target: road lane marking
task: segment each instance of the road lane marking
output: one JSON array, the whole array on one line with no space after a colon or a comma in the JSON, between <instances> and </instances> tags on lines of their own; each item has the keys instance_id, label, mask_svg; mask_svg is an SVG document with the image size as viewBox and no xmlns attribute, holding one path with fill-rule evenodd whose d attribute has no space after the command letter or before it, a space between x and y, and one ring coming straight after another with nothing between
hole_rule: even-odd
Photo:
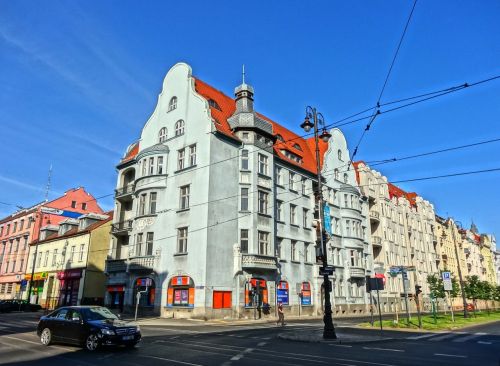
<instances>
[{"instance_id":1,"label":"road lane marking","mask_svg":"<svg viewBox=\"0 0 500 366\"><path fill-rule=\"evenodd\" d=\"M166 358L162 357L147 355L139 355L139 357L142 357L155 359L165 361L182 364L184 365L197 366L202 366L204 365L198 364L197 364L171 359Z\"/></svg>"},{"instance_id":2,"label":"road lane marking","mask_svg":"<svg viewBox=\"0 0 500 366\"><path fill-rule=\"evenodd\" d=\"M357 360L353 359L348 359L336 357L332 357L320 356L312 354L307 354L287 352L283 352L273 351L266 349L259 349L259 356L263 356L266 354L271 357L283 358L287 359L296 360L301 360L310 362L331 364L332 360L338 361L353 362L363 364L382 366L395 366L394 364L390 364L378 362ZM213 346L213 343L202 342L198 341L187 341L179 342L167 341L163 341L166 343L173 343L178 345L191 346L203 346L204 344L208 344ZM245 347L228 345L224 344L223 346L233 348L233 350L241 349ZM251 357L255 357L255 353L253 353ZM204 346L210 348L215 348L213 347ZM231 350L227 348L223 350ZM309 357L307 358L300 358L302 357ZM287 357L287 355L291 357Z\"/></svg>"},{"instance_id":3,"label":"road lane marking","mask_svg":"<svg viewBox=\"0 0 500 366\"><path fill-rule=\"evenodd\" d=\"M390 351L393 352L405 352L405 350L397 349L380 348L374 347L363 347L363 349L372 350Z\"/></svg>"},{"instance_id":4,"label":"road lane marking","mask_svg":"<svg viewBox=\"0 0 500 366\"><path fill-rule=\"evenodd\" d=\"M478 344L485 344L490 345L493 343L489 341L477 341Z\"/></svg>"},{"instance_id":5,"label":"road lane marking","mask_svg":"<svg viewBox=\"0 0 500 366\"><path fill-rule=\"evenodd\" d=\"M251 348L247 348L238 354L232 357L231 360L236 361L244 357L244 355L253 351L255 349Z\"/></svg>"},{"instance_id":6,"label":"road lane marking","mask_svg":"<svg viewBox=\"0 0 500 366\"><path fill-rule=\"evenodd\" d=\"M463 342L479 337L487 334L488 333L483 333L479 332L479 333L472 334L468 336L458 338L458 339L453 340L453 342Z\"/></svg>"},{"instance_id":7,"label":"road lane marking","mask_svg":"<svg viewBox=\"0 0 500 366\"><path fill-rule=\"evenodd\" d=\"M261 347L266 345L268 343L266 342L261 342L256 345L259 347Z\"/></svg>"},{"instance_id":8,"label":"road lane marking","mask_svg":"<svg viewBox=\"0 0 500 366\"><path fill-rule=\"evenodd\" d=\"M440 341L446 339L452 338L458 335L465 334L467 334L464 332L455 332L451 333L447 333L443 335L438 336L433 338L430 338L429 341Z\"/></svg>"},{"instance_id":9,"label":"road lane marking","mask_svg":"<svg viewBox=\"0 0 500 366\"><path fill-rule=\"evenodd\" d=\"M439 356L452 357L463 358L467 358L467 356L461 355L444 354L438 353L434 353L435 356Z\"/></svg>"},{"instance_id":10,"label":"road lane marking","mask_svg":"<svg viewBox=\"0 0 500 366\"><path fill-rule=\"evenodd\" d=\"M406 339L415 340L431 337L437 335L434 333L429 333L431 334L426 334L418 336L407 337Z\"/></svg>"}]
</instances>

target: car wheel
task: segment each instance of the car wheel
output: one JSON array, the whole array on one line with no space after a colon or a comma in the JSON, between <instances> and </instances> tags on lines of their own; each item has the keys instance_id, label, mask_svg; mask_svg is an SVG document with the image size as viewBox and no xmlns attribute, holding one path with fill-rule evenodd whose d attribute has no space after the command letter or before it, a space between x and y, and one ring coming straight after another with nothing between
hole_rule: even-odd
<instances>
[{"instance_id":1,"label":"car wheel","mask_svg":"<svg viewBox=\"0 0 500 366\"><path fill-rule=\"evenodd\" d=\"M91 333L93 334L88 335L85 342L85 346L88 351L94 351L98 349L99 345L99 340L97 336L98 335Z\"/></svg>"},{"instance_id":2,"label":"car wheel","mask_svg":"<svg viewBox=\"0 0 500 366\"><path fill-rule=\"evenodd\" d=\"M48 346L51 344L52 340L52 336L51 332L49 328L44 328L41 334L40 339L41 343L46 346Z\"/></svg>"}]
</instances>

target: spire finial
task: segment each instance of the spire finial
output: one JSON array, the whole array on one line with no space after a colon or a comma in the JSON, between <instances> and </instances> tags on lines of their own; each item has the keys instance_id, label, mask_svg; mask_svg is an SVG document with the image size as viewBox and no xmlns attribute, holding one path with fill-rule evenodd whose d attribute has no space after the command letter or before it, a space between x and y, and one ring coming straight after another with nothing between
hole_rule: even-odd
<instances>
[{"instance_id":1,"label":"spire finial","mask_svg":"<svg viewBox=\"0 0 500 366\"><path fill-rule=\"evenodd\" d=\"M245 66L243 63L242 68L242 84L245 84Z\"/></svg>"}]
</instances>

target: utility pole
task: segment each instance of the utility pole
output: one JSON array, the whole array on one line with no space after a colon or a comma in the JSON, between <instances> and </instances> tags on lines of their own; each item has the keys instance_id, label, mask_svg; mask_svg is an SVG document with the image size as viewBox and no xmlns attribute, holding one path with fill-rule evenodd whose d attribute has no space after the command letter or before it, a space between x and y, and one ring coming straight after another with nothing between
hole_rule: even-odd
<instances>
[{"instance_id":1,"label":"utility pole","mask_svg":"<svg viewBox=\"0 0 500 366\"><path fill-rule=\"evenodd\" d=\"M306 109L306 116L304 122L300 125L307 133L314 127L314 132L316 152L316 161L318 188L316 196L319 201L319 210L321 226L320 239L322 254L322 264L325 271L323 275L324 299L324 318L323 316L324 325L323 338L328 339L337 339L333 323L332 310L330 295L331 290L328 272L326 270L328 264L327 261L327 253L326 242L323 238L325 228L324 213L324 207L322 185L322 179L320 162L319 139L320 138L326 143L331 138L331 134L326 131L323 114L317 112L315 108L308 106ZM321 135L318 132L318 126L320 123L323 127ZM309 121L312 117L313 122Z\"/></svg>"},{"instance_id":2,"label":"utility pole","mask_svg":"<svg viewBox=\"0 0 500 366\"><path fill-rule=\"evenodd\" d=\"M468 317L467 307L467 303L465 294L464 289L464 283L460 266L460 262L458 249L456 239L455 233L455 229L456 227L458 231L458 226L455 224L460 224L460 228L462 225L460 221L453 221L453 220L449 218L449 222L454 224L451 226L453 239L455 252L457 263L457 269L459 277L461 291L463 303L463 306L464 318Z\"/></svg>"}]
</instances>

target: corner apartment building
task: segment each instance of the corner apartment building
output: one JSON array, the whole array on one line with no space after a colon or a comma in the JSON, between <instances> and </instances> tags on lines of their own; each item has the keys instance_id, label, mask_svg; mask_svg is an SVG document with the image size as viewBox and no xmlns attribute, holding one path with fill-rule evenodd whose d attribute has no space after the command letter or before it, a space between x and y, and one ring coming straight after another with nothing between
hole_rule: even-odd
<instances>
[{"instance_id":1,"label":"corner apartment building","mask_svg":"<svg viewBox=\"0 0 500 366\"><path fill-rule=\"evenodd\" d=\"M400 188L388 182L388 179L379 172L370 168L367 164L361 161L354 164L361 192L368 198L369 210L371 243L373 250L373 266L376 276L385 278L385 289L381 294L381 303L384 312L395 311L403 290L402 276L392 277L388 276L390 266L399 266L414 267L414 271L408 272L409 286L406 291L411 294L415 293L414 285L421 285L424 302L429 301L429 290L427 282L427 276L437 272L438 259L436 249L438 244L434 229L435 225L433 205L415 193L405 192Z\"/></svg>"},{"instance_id":2,"label":"corner apartment building","mask_svg":"<svg viewBox=\"0 0 500 366\"><path fill-rule=\"evenodd\" d=\"M26 276L30 278L34 262L35 270L35 289L32 301L48 309L53 309L59 306L88 305L92 304L99 305L104 304L105 282L104 268L109 246L112 214L104 215L90 213L82 215L76 219L66 218L57 225L46 226L42 228L40 240L34 241L29 257Z\"/></svg>"},{"instance_id":3,"label":"corner apartment building","mask_svg":"<svg viewBox=\"0 0 500 366\"><path fill-rule=\"evenodd\" d=\"M66 217L59 215L58 210L65 211L66 215L76 217L89 212L103 213L93 196L86 192L83 187L67 190L61 197L48 202L43 202L26 209L18 211L0 220L0 299L27 298L27 286L21 286L22 281L26 279L25 275L31 243L37 239L41 228L48 225L56 225ZM52 209L53 213L48 212L47 209Z\"/></svg>"},{"instance_id":4,"label":"corner apartment building","mask_svg":"<svg viewBox=\"0 0 500 366\"><path fill-rule=\"evenodd\" d=\"M235 89L235 99L231 98L193 76L188 65L180 63L172 67L166 75L156 108L142 130L140 140L130 146L119 164L111 245L106 267L108 277L106 303L119 308L132 308L140 291L139 305L142 312L151 312L170 317L252 317L257 304L268 303L273 309L278 301L283 303L286 312L307 314L320 313L322 290L316 260L316 236L313 224L315 212L316 167L313 139L306 140L254 110L254 90L244 82ZM359 310L363 309L365 267L370 260L365 211L352 171L335 175L334 170L349 154L344 138L339 130L333 130L330 142L320 144L323 174L330 173L325 190L335 225L329 245L331 261L337 258L336 295L332 301L336 306L359 304Z\"/></svg>"}]
</instances>

